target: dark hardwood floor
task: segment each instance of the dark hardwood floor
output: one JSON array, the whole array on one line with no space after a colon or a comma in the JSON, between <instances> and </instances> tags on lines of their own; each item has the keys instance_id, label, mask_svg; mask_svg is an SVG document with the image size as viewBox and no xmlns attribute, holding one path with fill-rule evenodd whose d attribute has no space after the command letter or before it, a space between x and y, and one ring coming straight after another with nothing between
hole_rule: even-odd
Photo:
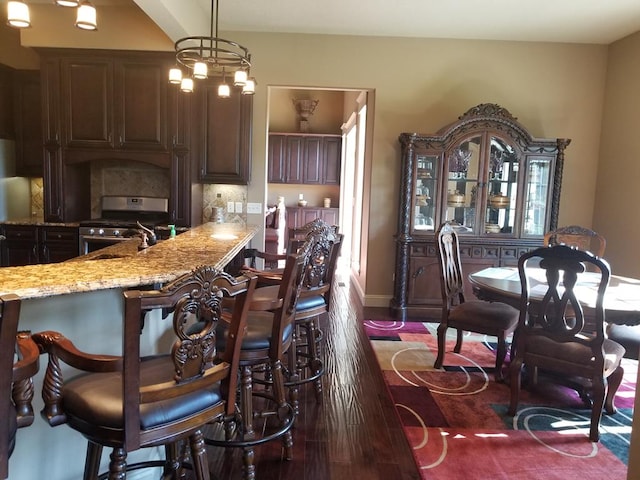
<instances>
[{"instance_id":1,"label":"dark hardwood floor","mask_svg":"<svg viewBox=\"0 0 640 480\"><path fill-rule=\"evenodd\" d=\"M320 323L324 333L326 373L323 377L323 400L318 404L311 384L303 386L300 393L300 413L293 428L294 458L289 461L282 459L281 442L275 441L257 447L255 457L256 479L305 480L351 480L416 479L420 478L407 441L398 423L395 410L390 400L373 352L362 326L363 318L383 318L388 316L388 309L364 309L355 295L351 294L348 280L338 279L334 287L334 298L331 311ZM225 449L207 446L212 478L219 480L242 479L242 462L240 449Z\"/></svg>"}]
</instances>

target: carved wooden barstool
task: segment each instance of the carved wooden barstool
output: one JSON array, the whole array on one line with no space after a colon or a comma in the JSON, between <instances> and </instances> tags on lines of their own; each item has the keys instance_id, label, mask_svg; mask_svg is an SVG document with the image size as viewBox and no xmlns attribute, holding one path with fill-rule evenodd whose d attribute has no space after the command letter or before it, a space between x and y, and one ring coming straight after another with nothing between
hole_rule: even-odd
<instances>
[{"instance_id":1,"label":"carved wooden barstool","mask_svg":"<svg viewBox=\"0 0 640 480\"><path fill-rule=\"evenodd\" d=\"M31 339L28 332L17 332L18 322L21 302L18 296L6 294L0 296L0 450L0 478L5 479L9 477L9 458L15 447L17 429L31 425L34 419L31 403L34 393L32 378L38 371L39 363L39 349Z\"/></svg>"},{"instance_id":2,"label":"carved wooden barstool","mask_svg":"<svg viewBox=\"0 0 640 480\"><path fill-rule=\"evenodd\" d=\"M260 289L256 288L247 318L247 329L239 351L240 388L236 415L227 419L224 434L219 430L213 430L204 440L209 446L243 448L244 479L255 480L254 447L281 437L284 450L284 457L289 461L292 457L293 438L290 431L295 419L293 408L287 399L282 360L293 344L293 319L306 266L309 260L309 249L303 249L296 254L291 254L287 258L281 282L277 287L277 293L270 297L256 295ZM218 349L226 352L229 333L225 325L220 323L218 330ZM265 423L256 429L256 423L261 418ZM275 425L266 423L275 418ZM260 383L264 388L255 388Z\"/></svg>"},{"instance_id":3,"label":"carved wooden barstool","mask_svg":"<svg viewBox=\"0 0 640 480\"><path fill-rule=\"evenodd\" d=\"M299 414L299 386L313 382L318 402L322 397L322 376L324 372L323 332L319 327L319 317L328 313L330 306L333 280L340 252L343 235L336 232L338 227L329 225L321 219L316 219L292 233L289 238L290 243L289 247L296 250L304 247L310 249L310 256L295 312L293 346L289 349L287 365L287 385L296 414ZM251 270L257 274L259 287L256 291L256 298L269 298L275 296L276 286L281 280L280 272L271 270L259 271Z\"/></svg>"},{"instance_id":4,"label":"carved wooden barstool","mask_svg":"<svg viewBox=\"0 0 640 480\"><path fill-rule=\"evenodd\" d=\"M207 423L233 416L235 410L239 351L245 330L248 307L256 282L256 277L233 277L212 267L202 265L159 290L137 290L124 292L123 356L89 354L76 349L72 342L57 332L43 332L32 336L42 349L48 353L49 361L43 389L44 415L53 427L65 423L86 437L88 441L84 480L96 480L103 446L113 448L108 472L99 477L112 480L125 478L127 471L148 467L161 467L165 478L177 478L184 462L177 446L183 441L190 446L190 465L197 480L210 479L203 439L202 428ZM169 354L140 357L144 322L156 321L160 315L144 315L153 309L172 314L173 347ZM227 349L221 353L216 351L216 328L221 321L224 298L235 298L233 310L229 317ZM167 459L126 465L127 453L143 448L165 445ZM67 380L63 379L60 361L86 372Z\"/></svg>"}]
</instances>

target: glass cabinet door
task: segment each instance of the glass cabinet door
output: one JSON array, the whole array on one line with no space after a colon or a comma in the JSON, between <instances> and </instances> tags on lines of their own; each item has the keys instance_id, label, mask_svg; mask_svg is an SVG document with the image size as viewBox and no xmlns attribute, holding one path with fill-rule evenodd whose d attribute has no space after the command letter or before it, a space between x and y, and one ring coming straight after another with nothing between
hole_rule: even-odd
<instances>
[{"instance_id":1,"label":"glass cabinet door","mask_svg":"<svg viewBox=\"0 0 640 480\"><path fill-rule=\"evenodd\" d=\"M445 220L454 221L461 225L459 232L473 232L476 225L476 203L479 193L479 185L481 146L482 137L478 135L465 140L447 154L448 175L447 182L447 204L445 216Z\"/></svg>"},{"instance_id":2,"label":"glass cabinet door","mask_svg":"<svg viewBox=\"0 0 640 480\"><path fill-rule=\"evenodd\" d=\"M523 220L524 224L523 230L523 234L530 235L544 235L547 223L547 206L550 201L551 187L552 160L549 158L530 158L527 165L527 169L525 181L525 195Z\"/></svg>"},{"instance_id":3,"label":"glass cabinet door","mask_svg":"<svg viewBox=\"0 0 640 480\"><path fill-rule=\"evenodd\" d=\"M421 231L434 231L435 227L436 215L434 200L438 197L437 187L439 178L439 155L432 155L416 154L416 174L413 204L414 211L412 216L413 220L413 229Z\"/></svg>"},{"instance_id":4,"label":"glass cabinet door","mask_svg":"<svg viewBox=\"0 0 640 480\"><path fill-rule=\"evenodd\" d=\"M497 137L490 137L490 143L488 165L488 174L484 223L484 233L489 235L498 234L513 234L515 229L519 174L520 161L513 147Z\"/></svg>"}]
</instances>

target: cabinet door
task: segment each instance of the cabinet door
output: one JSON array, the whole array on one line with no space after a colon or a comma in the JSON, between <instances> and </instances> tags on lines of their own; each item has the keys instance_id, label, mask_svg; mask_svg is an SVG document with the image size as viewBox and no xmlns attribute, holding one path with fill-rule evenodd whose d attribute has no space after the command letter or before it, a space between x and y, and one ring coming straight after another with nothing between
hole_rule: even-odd
<instances>
[{"instance_id":1,"label":"cabinet door","mask_svg":"<svg viewBox=\"0 0 640 480\"><path fill-rule=\"evenodd\" d=\"M521 183L521 175L520 162L522 155L507 141L497 136L491 136L489 141L488 174L484 221L484 233L491 235L496 233L513 235L519 233L517 222L517 201L519 194L518 187ZM541 210L546 210L546 202Z\"/></svg>"},{"instance_id":2,"label":"cabinet door","mask_svg":"<svg viewBox=\"0 0 640 480\"><path fill-rule=\"evenodd\" d=\"M323 208L316 208L304 207L300 209L298 216L298 223L297 228L301 227L309 223L318 218L322 218L322 214Z\"/></svg>"},{"instance_id":3,"label":"cabinet door","mask_svg":"<svg viewBox=\"0 0 640 480\"><path fill-rule=\"evenodd\" d=\"M113 133L113 107L114 103L113 84L113 65L112 61L105 59L84 60L80 59L63 59L62 64L62 99L64 111L64 124L66 128L66 145L70 147L93 148L113 148L114 144Z\"/></svg>"},{"instance_id":4,"label":"cabinet door","mask_svg":"<svg viewBox=\"0 0 640 480\"><path fill-rule=\"evenodd\" d=\"M322 183L326 185L338 185L340 184L342 141L341 137L325 137L323 140L323 179Z\"/></svg>"},{"instance_id":5,"label":"cabinet door","mask_svg":"<svg viewBox=\"0 0 640 480\"><path fill-rule=\"evenodd\" d=\"M304 138L300 136L289 136L286 141L287 143L286 178L286 183L300 184L304 182L304 163L305 147Z\"/></svg>"},{"instance_id":6,"label":"cabinet door","mask_svg":"<svg viewBox=\"0 0 640 480\"><path fill-rule=\"evenodd\" d=\"M4 261L7 266L21 266L35 264L39 263L38 246L38 230L36 226L13 225L5 225L5 236L6 236L4 253L5 253Z\"/></svg>"},{"instance_id":7,"label":"cabinet door","mask_svg":"<svg viewBox=\"0 0 640 480\"><path fill-rule=\"evenodd\" d=\"M220 98L217 94L218 81L212 80L208 83L198 83L195 95L201 92L198 101L202 106L200 119L202 128L201 133L201 142L202 158L200 179L204 182L211 183L238 184L248 184L250 172L251 154L251 133L252 95L241 95L241 88L233 86L230 98Z\"/></svg>"},{"instance_id":8,"label":"cabinet door","mask_svg":"<svg viewBox=\"0 0 640 480\"><path fill-rule=\"evenodd\" d=\"M447 191L445 216L444 220L452 220L467 228L460 229L458 233L467 233L472 234L480 230L478 211L484 212L484 200L481 182L484 164L482 158L484 143L484 138L482 134L470 136L464 139L445 154L447 180L446 187Z\"/></svg>"},{"instance_id":9,"label":"cabinet door","mask_svg":"<svg viewBox=\"0 0 640 480\"><path fill-rule=\"evenodd\" d=\"M268 171L268 183L286 183L287 179L287 137L280 135L269 135Z\"/></svg>"},{"instance_id":10,"label":"cabinet door","mask_svg":"<svg viewBox=\"0 0 640 480\"><path fill-rule=\"evenodd\" d=\"M310 136L304 138L304 150L303 183L308 184L320 184L323 171L323 146L322 137Z\"/></svg>"},{"instance_id":11,"label":"cabinet door","mask_svg":"<svg viewBox=\"0 0 640 480\"><path fill-rule=\"evenodd\" d=\"M334 225L338 225L338 217L339 209L335 208L322 208L320 211L320 218L324 221L329 225L333 226Z\"/></svg>"},{"instance_id":12,"label":"cabinet door","mask_svg":"<svg viewBox=\"0 0 640 480\"><path fill-rule=\"evenodd\" d=\"M78 228L74 227L42 227L40 230L40 244L41 248L40 263L58 263L78 256L79 252L79 241Z\"/></svg>"},{"instance_id":13,"label":"cabinet door","mask_svg":"<svg viewBox=\"0 0 640 480\"><path fill-rule=\"evenodd\" d=\"M41 177L43 173L43 158L42 111L41 92L40 71L36 70L16 71L14 86L14 107L16 131L16 173L20 176Z\"/></svg>"},{"instance_id":14,"label":"cabinet door","mask_svg":"<svg viewBox=\"0 0 640 480\"><path fill-rule=\"evenodd\" d=\"M436 207L438 203L439 195L438 187L440 179L440 156L433 154L418 153L416 157L415 187L413 192L411 217L411 223L412 229L419 233L423 233L427 231L433 232L435 230L439 217Z\"/></svg>"},{"instance_id":15,"label":"cabinet door","mask_svg":"<svg viewBox=\"0 0 640 480\"><path fill-rule=\"evenodd\" d=\"M162 150L167 150L167 83L166 78L168 67L156 60L150 62L136 61L118 61L115 66L114 122L117 148L127 149Z\"/></svg>"},{"instance_id":16,"label":"cabinet door","mask_svg":"<svg viewBox=\"0 0 640 480\"><path fill-rule=\"evenodd\" d=\"M13 107L13 69L0 64L0 138L6 138L13 139L15 135Z\"/></svg>"},{"instance_id":17,"label":"cabinet door","mask_svg":"<svg viewBox=\"0 0 640 480\"><path fill-rule=\"evenodd\" d=\"M438 262L435 256L424 256L422 255L416 256L411 255L409 262L407 299L409 304L419 306L433 306L437 307L441 306L442 302L441 290L439 278L440 276ZM411 250L418 248L422 249L423 247L415 247Z\"/></svg>"}]
</instances>

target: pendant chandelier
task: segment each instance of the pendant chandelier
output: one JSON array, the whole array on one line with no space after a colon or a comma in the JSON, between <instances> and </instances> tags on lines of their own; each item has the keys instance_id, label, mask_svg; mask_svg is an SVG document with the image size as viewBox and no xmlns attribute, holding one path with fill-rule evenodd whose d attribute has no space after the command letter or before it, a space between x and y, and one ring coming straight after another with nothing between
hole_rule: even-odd
<instances>
[{"instance_id":1,"label":"pendant chandelier","mask_svg":"<svg viewBox=\"0 0 640 480\"><path fill-rule=\"evenodd\" d=\"M77 8L77 12L75 26L81 29L86 30L93 31L97 30L97 17L95 8L88 0L55 0L54 3L59 6L66 7L72 7ZM30 13L28 5L22 1L9 1L7 4L7 22L10 26L18 28L26 28L31 27Z\"/></svg>"},{"instance_id":2,"label":"pendant chandelier","mask_svg":"<svg viewBox=\"0 0 640 480\"><path fill-rule=\"evenodd\" d=\"M235 42L218 37L218 1L212 0L211 5L210 37L200 36L193 36L181 38L175 43L176 59L176 66L169 71L169 82L175 84L180 84L180 89L184 92L192 92L194 88L194 79L206 79L209 75L222 76L222 82L218 87L218 96L227 99L230 95L230 86L227 82L227 74L233 77L233 86L242 87L242 94L251 95L255 93L255 79L249 76L251 64L251 56L248 49ZM183 74L182 66L186 69L187 73Z\"/></svg>"}]
</instances>

